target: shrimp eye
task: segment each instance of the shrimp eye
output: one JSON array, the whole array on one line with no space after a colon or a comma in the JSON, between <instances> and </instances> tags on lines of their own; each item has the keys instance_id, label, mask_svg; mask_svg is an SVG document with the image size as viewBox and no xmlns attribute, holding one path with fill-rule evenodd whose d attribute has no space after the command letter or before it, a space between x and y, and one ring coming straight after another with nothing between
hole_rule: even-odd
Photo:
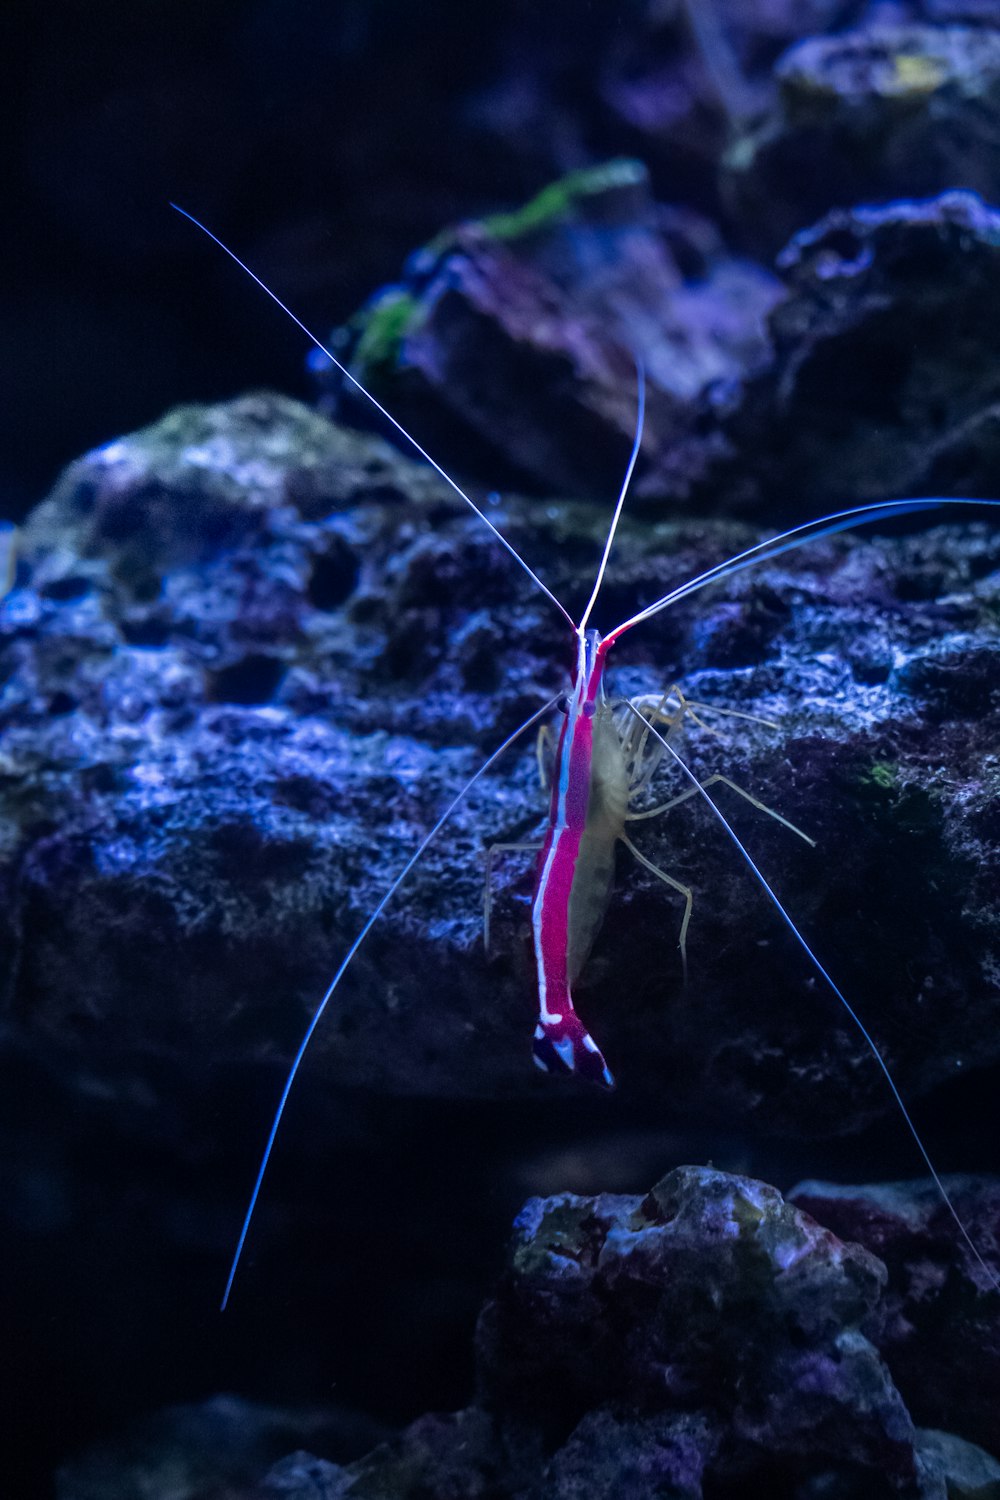
<instances>
[{"instance_id":1,"label":"shrimp eye","mask_svg":"<svg viewBox=\"0 0 1000 1500\"><path fill-rule=\"evenodd\" d=\"M569 698L567 694L563 693L557 698L555 706L560 713L569 714Z\"/></svg>"},{"instance_id":2,"label":"shrimp eye","mask_svg":"<svg viewBox=\"0 0 1000 1500\"><path fill-rule=\"evenodd\" d=\"M596 710L596 704L592 701L586 701L583 706L583 713L585 717L590 718L594 717Z\"/></svg>"}]
</instances>

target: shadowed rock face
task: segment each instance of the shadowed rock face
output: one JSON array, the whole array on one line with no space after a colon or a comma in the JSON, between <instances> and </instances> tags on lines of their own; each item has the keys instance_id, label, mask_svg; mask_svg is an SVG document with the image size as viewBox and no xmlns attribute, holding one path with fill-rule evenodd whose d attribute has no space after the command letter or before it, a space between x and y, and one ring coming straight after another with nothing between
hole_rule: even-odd
<instances>
[{"instance_id":1,"label":"shadowed rock face","mask_svg":"<svg viewBox=\"0 0 1000 1500\"><path fill-rule=\"evenodd\" d=\"M476 1403L457 1414L427 1416L346 1466L300 1451L280 1461L259 1484L246 1483L247 1468L273 1438L273 1414L248 1412L243 1446L232 1443L233 1402L207 1406L198 1413L169 1414L125 1450L105 1450L64 1471L59 1500L103 1500L141 1471L154 1476L174 1436L180 1474L191 1471L191 1453L204 1447L202 1481L230 1479L226 1493L266 1500L453 1497L501 1500L606 1500L762 1493L793 1497L816 1485L847 1500L898 1495L943 1500L946 1494L991 1495L1000 1481L1000 1465L963 1436L917 1429L871 1330L884 1327L886 1269L868 1248L842 1240L761 1181L702 1168L680 1167L644 1195L559 1196L528 1201L518 1218L505 1270L478 1323ZM997 1295L971 1296L979 1328L966 1347L971 1361L996 1329ZM929 1423L940 1419L940 1391L908 1374ZM332 1423L326 1452L351 1442L350 1424ZM228 1443L191 1443L215 1422ZM968 1412L954 1424L963 1435L971 1424ZM211 1492L196 1487L183 1491L186 1500ZM996 1201L980 1205L996 1224Z\"/></svg>"},{"instance_id":2,"label":"shadowed rock face","mask_svg":"<svg viewBox=\"0 0 1000 1500\"><path fill-rule=\"evenodd\" d=\"M995 17L967 15L932 19L989 19L994 26L875 25L825 36L812 36L790 48L776 64L777 100L762 122L740 134L724 156L721 187L735 217L756 245L776 252L783 239L830 208L889 199L919 197L953 188L970 188L995 201L1000 184L993 141L1000 114L1000 38Z\"/></svg>"},{"instance_id":3,"label":"shadowed rock face","mask_svg":"<svg viewBox=\"0 0 1000 1500\"><path fill-rule=\"evenodd\" d=\"M1000 1447L1000 1322L991 1310L999 1299L982 1296L989 1288L987 1278L956 1234L955 1224L932 1183L920 1181L858 1187L807 1181L794 1188L790 1200L842 1237L862 1242L884 1262L889 1278L879 1309L868 1325L916 1421L956 1429L996 1453ZM1000 1179L948 1178L949 1192L975 1245L995 1257L1000 1220Z\"/></svg>"},{"instance_id":4,"label":"shadowed rock face","mask_svg":"<svg viewBox=\"0 0 1000 1500\"><path fill-rule=\"evenodd\" d=\"M911 494L993 494L997 487L998 353L996 329L983 311L994 302L1000 269L1000 214L970 193L953 192L925 201L906 201L837 210L794 236L777 260L788 290L769 322L773 359L748 381L724 421L736 464L729 481L718 477L733 502L742 484L745 503L796 515L806 492L814 505L838 508L846 496L885 498Z\"/></svg>"},{"instance_id":5,"label":"shadowed rock face","mask_svg":"<svg viewBox=\"0 0 1000 1500\"><path fill-rule=\"evenodd\" d=\"M765 317L781 295L780 282L763 267L731 254L714 225L694 212L654 203L647 171L640 162L622 160L566 176L518 211L459 226L412 255L400 284L382 290L356 318L353 369L434 447L466 452L479 463L561 492L601 499L615 493L621 476L621 445L635 429L636 362L642 362L648 381L643 487L684 501L716 455L719 434L703 429L705 396L713 385L738 383L766 359ZM340 374L317 361L321 388L337 397L343 388ZM363 406L349 389L344 391L353 412Z\"/></svg>"},{"instance_id":6,"label":"shadowed rock face","mask_svg":"<svg viewBox=\"0 0 1000 1500\"><path fill-rule=\"evenodd\" d=\"M380 292L355 320L352 367L438 451L456 452L484 473L515 474L537 486L604 500L616 492L635 419L635 364L641 360L647 381L647 423L631 501L635 510L656 506L800 521L806 506L819 510L913 494L992 495L997 489L1000 335L985 310L995 303L1000 279L1000 215L970 192L833 211L810 228L799 228L777 259L777 277L728 251L714 226L691 212L655 204L640 164L622 161L559 181L519 212L462 226L411 257L403 281ZM329 370L319 375L322 389L356 413L358 401Z\"/></svg>"},{"instance_id":7,"label":"shadowed rock face","mask_svg":"<svg viewBox=\"0 0 1000 1500\"><path fill-rule=\"evenodd\" d=\"M288 401L256 396L226 407L184 410L75 464L25 529L19 586L2 602L4 985L6 1015L24 1036L101 1062L139 1053L220 1061L289 1055L342 953L442 808L494 747L563 685L573 643L552 608L436 480L372 440L338 430ZM996 531L982 522L894 540L836 538L698 596L621 644L611 691L654 692L679 679L695 701L764 717L777 727L704 715L717 734L689 729L685 753L700 776L722 771L817 840L815 851L722 786L715 794L882 1043L901 1087L909 1095L997 1057L995 736L1000 690L996 669ZM892 1107L861 1037L823 992L704 805L692 803L636 827L645 854L695 890L688 986L680 984L677 904L654 878L621 865L620 890L579 991L579 1005L629 1098L666 1101L695 1115L749 1115L772 1130L844 1131ZM327 1081L442 1097L534 1097L550 1086L529 1067L534 985L526 934L531 859L507 857L498 868L491 957L481 947L482 858L488 844L535 837L543 807L529 741L471 792L361 953L314 1047ZM598 615L607 625L753 539L738 526L625 526ZM510 501L494 514L572 608L587 595L607 510ZM652 795L681 789L664 771Z\"/></svg>"}]
</instances>

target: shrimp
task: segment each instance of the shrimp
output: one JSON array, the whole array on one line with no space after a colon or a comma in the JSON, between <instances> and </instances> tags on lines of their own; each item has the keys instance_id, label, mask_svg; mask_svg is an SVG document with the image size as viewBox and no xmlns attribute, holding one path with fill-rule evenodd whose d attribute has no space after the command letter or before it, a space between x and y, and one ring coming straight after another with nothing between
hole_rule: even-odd
<instances>
[{"instance_id":1,"label":"shrimp","mask_svg":"<svg viewBox=\"0 0 1000 1500\"><path fill-rule=\"evenodd\" d=\"M546 1072L575 1071L590 1080L613 1088L613 1077L598 1047L575 1011L569 988L581 972L601 926L613 887L615 844L621 841L639 863L685 898L678 945L686 978L686 936L693 905L692 891L646 858L626 834L626 822L661 815L713 783L723 783L814 846L808 835L725 776L716 774L659 806L639 812L629 811L636 794L646 789L664 750L674 752L669 740L688 712L700 724L697 711L709 706L690 704L675 686L678 708L666 712L668 697L613 702L607 698L602 680L606 654L598 631L582 631L574 694L565 704L566 717L557 746L547 834L540 853L532 909L532 926L539 990L539 1019L533 1034L534 1063ZM668 726L664 734L654 728L658 721ZM652 735L655 754L646 753Z\"/></svg>"},{"instance_id":2,"label":"shrimp","mask_svg":"<svg viewBox=\"0 0 1000 1500\"><path fill-rule=\"evenodd\" d=\"M645 393L644 372L638 367L638 412L632 449L589 600L578 623L487 516L444 469L233 250L183 208L171 205L209 238L282 309L343 376L418 453L477 516L563 617L574 636L577 666L556 749L548 828L539 858L531 915L539 990L539 1017L533 1040L534 1059L545 1071L569 1071L610 1088L614 1080L602 1053L574 1008L571 991L602 921L612 882L614 844L620 839L655 873L686 895L687 905L681 931L681 951L691 904L688 890L644 859L624 835L631 793L648 782L648 768L641 761L649 736L691 783L688 789L655 812L697 795L706 802L819 976L843 1006L874 1057L942 1199L965 1242L994 1289L1000 1292L1000 1280L973 1242L935 1168L876 1042L786 909L707 788L714 782L731 782L717 775L700 782L671 742L671 731L684 715L684 702L671 714L638 699L614 706L605 694L604 675L609 651L625 633L702 589L820 538L897 516L952 506L999 507L1000 500L914 498L857 506L816 518L754 545L684 582L602 635L588 626L601 588L642 439ZM468 792L523 735L553 711L557 698L537 710L494 751L456 795L383 896L348 949L312 1017L288 1071L272 1122L232 1259L222 1301L227 1306L284 1111L308 1046L344 975L367 936ZM777 814L744 793L756 805L801 833Z\"/></svg>"}]
</instances>

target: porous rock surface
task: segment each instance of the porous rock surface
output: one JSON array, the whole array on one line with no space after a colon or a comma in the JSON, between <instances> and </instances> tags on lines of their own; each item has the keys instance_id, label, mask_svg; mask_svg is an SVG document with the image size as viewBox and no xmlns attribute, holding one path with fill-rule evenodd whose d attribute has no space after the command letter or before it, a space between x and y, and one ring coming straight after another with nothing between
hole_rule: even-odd
<instances>
[{"instance_id":1,"label":"porous rock surface","mask_svg":"<svg viewBox=\"0 0 1000 1500\"><path fill-rule=\"evenodd\" d=\"M343 952L434 820L489 752L565 685L573 642L554 610L440 483L375 440L342 431L291 402L261 395L218 408L186 409L75 464L25 528L19 586L0 604L2 992L6 1021L23 1036L113 1069L115 1056L143 1053L217 1061L289 1056ZM910 1095L998 1057L997 916L997 532L981 521L891 540L837 537L694 598L621 643L612 692L658 692L680 678L693 700L766 718L768 725L703 714L717 734L687 729L684 751L700 776L721 771L815 838L815 850L722 786L716 796L883 1045L900 1087ZM863 1039L818 982L704 805L692 803L636 828L643 852L696 892L685 987L676 946L681 905L652 875L627 868L577 998L627 1096L790 1131L844 1131L892 1107ZM531 857L507 856L497 867L491 955L481 942L483 858L490 843L537 839L544 805L529 739L468 795L363 948L314 1044L314 1062L327 1080L440 1097L507 1097L563 1088L530 1068L533 987L527 926ZM608 625L754 538L741 526L648 524L623 530L597 616ZM491 511L572 609L583 607L606 522L606 510L511 501ZM664 772L655 795L680 790Z\"/></svg>"}]
</instances>

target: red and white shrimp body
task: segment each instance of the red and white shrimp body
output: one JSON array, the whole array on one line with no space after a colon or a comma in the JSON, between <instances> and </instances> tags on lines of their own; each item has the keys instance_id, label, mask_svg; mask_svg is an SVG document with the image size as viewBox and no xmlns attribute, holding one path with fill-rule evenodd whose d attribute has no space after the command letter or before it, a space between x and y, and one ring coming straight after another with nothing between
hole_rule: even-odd
<instances>
[{"instance_id":1,"label":"red and white shrimp body","mask_svg":"<svg viewBox=\"0 0 1000 1500\"><path fill-rule=\"evenodd\" d=\"M601 1053L573 1007L571 987L580 974L604 918L613 885L615 844L624 829L631 783L618 729L603 687L606 645L595 630L581 634L575 685L558 741L548 830L540 853L532 913L532 922L539 991L539 1016L532 1047L536 1064L547 1072L567 1070L610 1087L614 1081Z\"/></svg>"}]
</instances>

